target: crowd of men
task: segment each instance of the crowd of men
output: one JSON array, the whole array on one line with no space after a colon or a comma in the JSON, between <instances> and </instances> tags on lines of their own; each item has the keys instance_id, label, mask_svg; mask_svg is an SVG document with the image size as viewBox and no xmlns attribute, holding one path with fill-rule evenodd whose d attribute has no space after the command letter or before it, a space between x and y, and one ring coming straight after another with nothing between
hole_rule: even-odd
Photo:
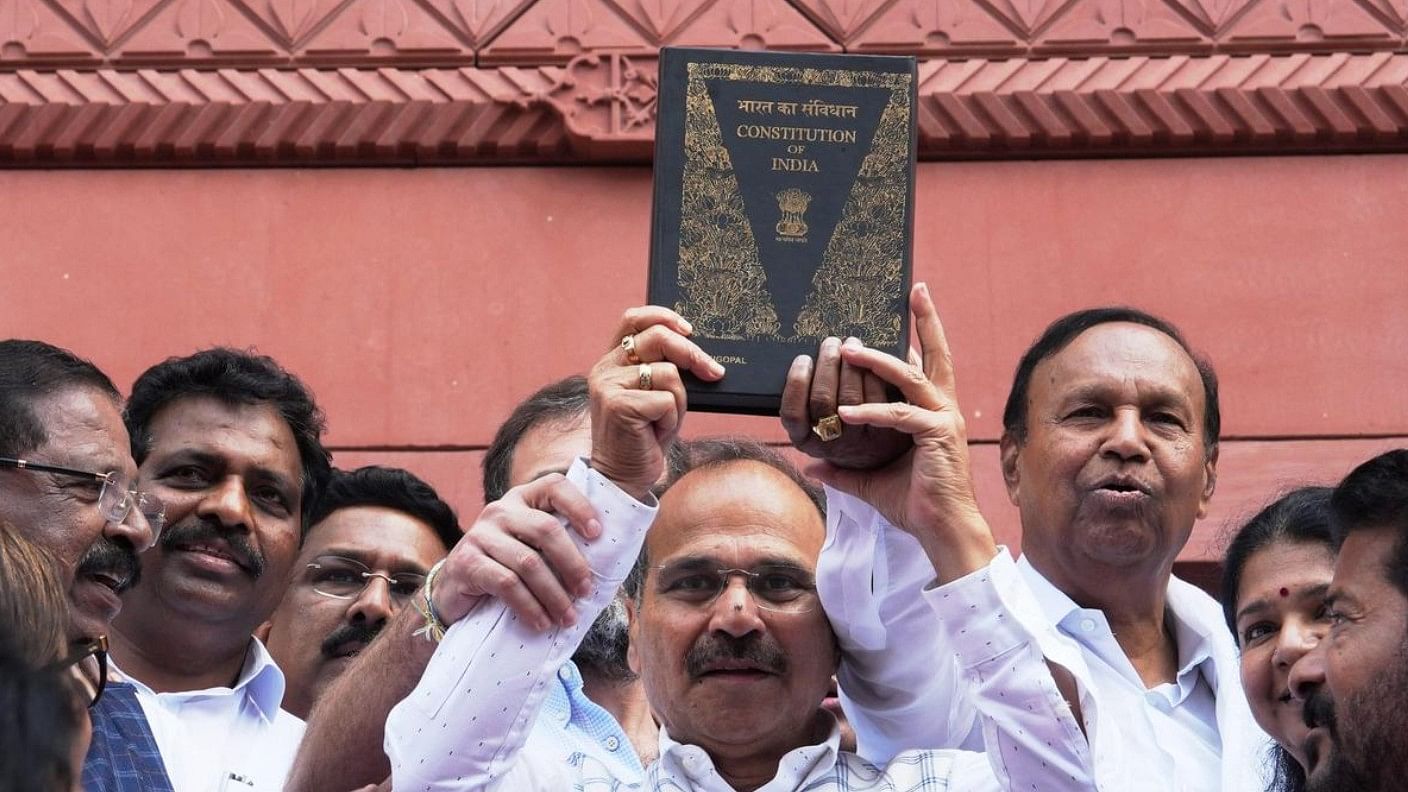
<instances>
[{"instance_id":1,"label":"crowd of men","mask_svg":"<svg viewBox=\"0 0 1408 792\"><path fill-rule=\"evenodd\" d=\"M679 439L688 404L683 375L716 382L728 372L692 341L689 323L664 307L629 309L588 374L544 386L507 416L484 457L485 508L464 524L430 486L406 469L337 470L323 445L324 417L307 386L269 357L220 347L162 361L141 374L126 395L79 354L38 341L0 340L0 530L45 550L67 591L65 622L92 729L74 735L82 767L30 768L35 790L202 791L733 790L1404 790L1408 732L1408 450L1368 459L1324 500L1335 511L1333 577L1316 587L1325 626L1287 636L1265 663L1279 675L1257 676L1259 629L1241 633L1239 604L1225 607L1172 574L1173 564L1216 490L1220 428L1217 376L1172 324L1136 309L1099 307L1056 319L1019 361L1003 417L1001 472L1021 518L1023 554L998 547L976 500L951 355L927 288L911 293L915 350L903 361L852 339L827 339L789 370L780 418L794 448L814 461L799 471L780 451L742 438ZM7 752L34 732L21 713L0 722ZM1304 722L1287 738L1266 707ZM0 634L21 635L24 623L0 609ZM1247 679L1274 678L1263 704ZM1273 773L1267 758L1275 749L1293 772ZM16 654L0 636L0 663ZM0 762L25 766L18 748Z\"/></svg>"}]
</instances>

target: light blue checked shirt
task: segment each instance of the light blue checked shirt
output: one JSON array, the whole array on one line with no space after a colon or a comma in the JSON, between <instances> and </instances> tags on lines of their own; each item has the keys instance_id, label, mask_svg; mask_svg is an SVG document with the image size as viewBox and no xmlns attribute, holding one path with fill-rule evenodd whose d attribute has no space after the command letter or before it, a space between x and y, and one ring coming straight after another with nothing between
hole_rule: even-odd
<instances>
[{"instance_id":1,"label":"light blue checked shirt","mask_svg":"<svg viewBox=\"0 0 1408 792\"><path fill-rule=\"evenodd\" d=\"M529 739L529 743L553 745L563 752L569 765L581 767L589 765L601 767L603 780L608 777L624 783L639 783L645 772L636 753L620 725L610 713L587 697L583 690L583 681L577 666L570 660L557 671L557 684L550 687Z\"/></svg>"},{"instance_id":2,"label":"light blue checked shirt","mask_svg":"<svg viewBox=\"0 0 1408 792\"><path fill-rule=\"evenodd\" d=\"M983 753L954 750L918 750L899 753L884 768L870 763L857 755L839 750L840 731L834 727L828 740L819 744L797 748L786 754L779 763L777 774L756 792L969 792L997 792L1001 790ZM646 788L654 792L736 792L719 774L706 751L697 746L677 744L662 730L660 759L650 767Z\"/></svg>"}]
</instances>

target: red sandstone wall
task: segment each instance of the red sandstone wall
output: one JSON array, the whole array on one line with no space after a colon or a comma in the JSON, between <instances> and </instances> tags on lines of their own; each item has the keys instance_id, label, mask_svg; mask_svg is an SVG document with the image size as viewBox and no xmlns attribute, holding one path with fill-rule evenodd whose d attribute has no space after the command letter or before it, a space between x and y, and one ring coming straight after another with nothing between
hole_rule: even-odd
<instances>
[{"instance_id":1,"label":"red sandstone wall","mask_svg":"<svg viewBox=\"0 0 1408 792\"><path fill-rule=\"evenodd\" d=\"M643 299L650 173L644 168L448 168L407 170L0 171L0 335L41 337L91 356L125 387L147 364L211 343L257 346L309 380L328 411L339 464L384 462L412 467L441 487L464 513L477 511L480 452L511 404L544 382L586 368L602 351L619 310ZM927 163L920 166L916 252L918 275L933 285L954 349L984 505L1003 535L1015 542L1015 514L1002 494L994 443L1011 370L1024 346L1058 313L1096 303L1128 302L1173 318L1213 358L1223 378L1225 442L1218 496L1184 557L1210 559L1221 527L1290 483L1332 480L1378 450L1408 444L1408 223L1408 155L1098 161ZM781 432L769 421L695 416L690 434L744 431L781 441Z\"/></svg>"}]
</instances>

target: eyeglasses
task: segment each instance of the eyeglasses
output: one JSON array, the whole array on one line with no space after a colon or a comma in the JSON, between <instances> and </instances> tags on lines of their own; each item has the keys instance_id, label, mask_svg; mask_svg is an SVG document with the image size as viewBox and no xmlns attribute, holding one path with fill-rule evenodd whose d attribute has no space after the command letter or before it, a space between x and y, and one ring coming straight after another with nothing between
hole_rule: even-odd
<instances>
[{"instance_id":1,"label":"eyeglasses","mask_svg":"<svg viewBox=\"0 0 1408 792\"><path fill-rule=\"evenodd\" d=\"M106 636L101 636L83 645L73 654L48 666L50 671L70 671L76 683L76 687L86 707L91 709L99 701L106 686L108 673L108 641Z\"/></svg>"},{"instance_id":2,"label":"eyeglasses","mask_svg":"<svg viewBox=\"0 0 1408 792\"><path fill-rule=\"evenodd\" d=\"M708 606L717 600L734 576L744 576L746 588L759 608L782 613L798 614L812 611L818 604L814 577L811 573L798 567L787 565L763 565L753 570L704 568L691 564L674 566L668 565L653 567L658 576L657 591L668 600L696 607Z\"/></svg>"},{"instance_id":3,"label":"eyeglasses","mask_svg":"<svg viewBox=\"0 0 1408 792\"><path fill-rule=\"evenodd\" d=\"M27 471L49 473L86 479L102 485L97 500L100 512L106 521L116 524L123 524L134 507L143 515L150 527L153 546L165 522L165 505L155 495L129 488L128 482L117 472L98 473L37 463L23 459L0 457L0 468L9 467Z\"/></svg>"},{"instance_id":4,"label":"eyeglasses","mask_svg":"<svg viewBox=\"0 0 1408 792\"><path fill-rule=\"evenodd\" d=\"M359 595L374 577L386 581L391 598L398 606L402 605L421 588L425 581L425 575L416 573L400 573L389 575L374 571L360 562L346 557L327 555L316 557L314 561L307 564L313 590L318 594L339 599L351 599Z\"/></svg>"}]
</instances>

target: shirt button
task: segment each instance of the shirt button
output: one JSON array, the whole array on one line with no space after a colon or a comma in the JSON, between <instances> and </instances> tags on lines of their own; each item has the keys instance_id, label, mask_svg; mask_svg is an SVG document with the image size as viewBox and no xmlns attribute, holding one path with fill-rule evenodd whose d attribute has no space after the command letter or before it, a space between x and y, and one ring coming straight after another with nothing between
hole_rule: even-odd
<instances>
[{"instance_id":1,"label":"shirt button","mask_svg":"<svg viewBox=\"0 0 1408 792\"><path fill-rule=\"evenodd\" d=\"M614 752L619 749L620 741L616 736L608 736L603 743L608 751Z\"/></svg>"},{"instance_id":2,"label":"shirt button","mask_svg":"<svg viewBox=\"0 0 1408 792\"><path fill-rule=\"evenodd\" d=\"M566 682L570 680L570 673L566 667L561 667L557 674L560 680Z\"/></svg>"},{"instance_id":3,"label":"shirt button","mask_svg":"<svg viewBox=\"0 0 1408 792\"><path fill-rule=\"evenodd\" d=\"M1088 617L1081 620L1080 627L1087 632L1093 632L1096 628L1096 621Z\"/></svg>"}]
</instances>

